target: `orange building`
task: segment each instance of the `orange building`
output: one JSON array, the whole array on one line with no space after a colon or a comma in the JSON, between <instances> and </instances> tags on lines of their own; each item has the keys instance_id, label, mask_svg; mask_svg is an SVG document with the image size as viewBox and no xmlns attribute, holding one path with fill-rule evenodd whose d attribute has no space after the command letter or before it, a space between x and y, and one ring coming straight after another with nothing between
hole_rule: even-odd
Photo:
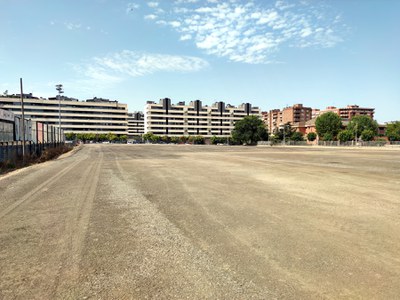
<instances>
[{"instance_id":1,"label":"orange building","mask_svg":"<svg viewBox=\"0 0 400 300\"><path fill-rule=\"evenodd\" d=\"M304 123L312 118L312 108L308 107L305 107L301 104L295 104L294 106L287 107L282 110L278 109L271 110L263 113L263 119L268 128L269 132L273 132L277 128L278 128L284 124L290 123L292 126L297 123Z\"/></svg>"},{"instance_id":2,"label":"orange building","mask_svg":"<svg viewBox=\"0 0 400 300\"><path fill-rule=\"evenodd\" d=\"M337 108L333 106L328 107L324 110L320 112L320 114L328 112L333 112L337 114L341 117L342 120L351 120L352 117L359 115L366 115L373 119L374 115L374 108L362 108L357 105L348 105L347 107L343 108Z\"/></svg>"}]
</instances>

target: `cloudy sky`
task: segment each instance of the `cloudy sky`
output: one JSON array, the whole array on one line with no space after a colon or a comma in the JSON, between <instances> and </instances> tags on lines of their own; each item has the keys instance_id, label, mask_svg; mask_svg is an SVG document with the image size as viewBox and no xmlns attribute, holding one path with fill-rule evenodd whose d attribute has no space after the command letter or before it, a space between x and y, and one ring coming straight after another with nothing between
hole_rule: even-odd
<instances>
[{"instance_id":1,"label":"cloudy sky","mask_svg":"<svg viewBox=\"0 0 400 300\"><path fill-rule=\"evenodd\" d=\"M0 0L1 15L0 22L0 92L19 93L19 77L24 79L24 91L45 97L54 96L56 92L54 85L60 83L64 85L65 95L83 100L96 96L128 103L130 111L143 109L145 101L169 97L174 102L201 99L206 105L221 100L236 105L247 101L266 110L299 103L317 108L355 104L366 107L375 107L377 120L382 122L400 119L400 0L351 0L317 1L256 0L252 1L228 0L173 0L167 1L79 0Z\"/></svg>"}]
</instances>

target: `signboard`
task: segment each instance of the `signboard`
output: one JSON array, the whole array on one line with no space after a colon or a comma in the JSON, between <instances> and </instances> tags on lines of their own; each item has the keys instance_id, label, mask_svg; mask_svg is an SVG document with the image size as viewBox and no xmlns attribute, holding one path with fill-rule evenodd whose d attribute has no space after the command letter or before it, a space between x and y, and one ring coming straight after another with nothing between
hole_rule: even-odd
<instances>
[{"instance_id":1,"label":"signboard","mask_svg":"<svg viewBox=\"0 0 400 300\"><path fill-rule=\"evenodd\" d=\"M0 120L11 121L9 122L14 122L14 114L13 112L1 109L0 110Z\"/></svg>"}]
</instances>

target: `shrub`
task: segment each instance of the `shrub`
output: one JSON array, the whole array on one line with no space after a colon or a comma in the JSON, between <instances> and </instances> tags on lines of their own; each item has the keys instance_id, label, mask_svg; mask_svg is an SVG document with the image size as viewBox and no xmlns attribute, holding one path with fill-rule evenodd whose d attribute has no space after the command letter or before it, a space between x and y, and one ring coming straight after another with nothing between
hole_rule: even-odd
<instances>
[{"instance_id":1,"label":"shrub","mask_svg":"<svg viewBox=\"0 0 400 300\"><path fill-rule=\"evenodd\" d=\"M338 138L339 141L343 142L347 142L353 140L354 140L354 135L352 131L348 130L342 130L344 131L340 131L337 138Z\"/></svg>"},{"instance_id":2,"label":"shrub","mask_svg":"<svg viewBox=\"0 0 400 300\"><path fill-rule=\"evenodd\" d=\"M313 141L317 138L317 134L315 132L311 132L307 134L307 139L312 142Z\"/></svg>"}]
</instances>

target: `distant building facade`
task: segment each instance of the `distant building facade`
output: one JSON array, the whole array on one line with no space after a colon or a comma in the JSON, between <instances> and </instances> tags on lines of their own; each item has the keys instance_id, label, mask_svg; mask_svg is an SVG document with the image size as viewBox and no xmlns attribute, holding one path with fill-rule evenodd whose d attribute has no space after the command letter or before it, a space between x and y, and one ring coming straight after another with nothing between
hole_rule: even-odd
<instances>
[{"instance_id":1,"label":"distant building facade","mask_svg":"<svg viewBox=\"0 0 400 300\"><path fill-rule=\"evenodd\" d=\"M304 107L303 104L295 104L295 105L283 108L282 110L278 109L274 109L263 113L263 119L267 127L269 132L271 133L278 129L285 124L289 123L293 126L299 123L304 123L312 118L312 107Z\"/></svg>"},{"instance_id":2,"label":"distant building facade","mask_svg":"<svg viewBox=\"0 0 400 300\"><path fill-rule=\"evenodd\" d=\"M78 133L93 133L97 134L104 133L111 133L119 135L128 135L128 111L127 104L122 104L117 101L111 101L106 99L98 98L89 99L85 101L79 101L75 99L61 97L61 127L65 133L71 132ZM24 97L24 110L25 118L51 125L58 127L59 123L59 101L55 98L45 99L34 97L29 93L27 98ZM0 97L0 108L13 112L16 116L21 116L21 103L19 97Z\"/></svg>"},{"instance_id":3,"label":"distant building facade","mask_svg":"<svg viewBox=\"0 0 400 300\"><path fill-rule=\"evenodd\" d=\"M129 138L142 135L144 132L144 116L143 112L136 112L132 113L128 113L128 136Z\"/></svg>"},{"instance_id":4,"label":"distant building facade","mask_svg":"<svg viewBox=\"0 0 400 300\"><path fill-rule=\"evenodd\" d=\"M374 117L374 113L375 109L373 108L364 108L360 107L357 105L347 105L347 106L343 108L339 108L332 106L327 107L324 111L320 111L318 115L328 112L333 112L339 115L340 116L342 120L351 120L353 116L365 115L371 118L372 120Z\"/></svg>"},{"instance_id":5,"label":"distant building facade","mask_svg":"<svg viewBox=\"0 0 400 300\"><path fill-rule=\"evenodd\" d=\"M199 100L191 101L187 106L184 101L173 105L170 98L165 98L156 103L149 100L145 107L144 117L145 121L145 133L151 132L157 135L175 136L200 135L205 137L218 136L229 136L234 128L235 122L249 115L256 115L261 117L261 112L258 107L254 107L249 103L244 103L238 106L227 104L221 101L217 102L210 106L205 105Z\"/></svg>"}]
</instances>

